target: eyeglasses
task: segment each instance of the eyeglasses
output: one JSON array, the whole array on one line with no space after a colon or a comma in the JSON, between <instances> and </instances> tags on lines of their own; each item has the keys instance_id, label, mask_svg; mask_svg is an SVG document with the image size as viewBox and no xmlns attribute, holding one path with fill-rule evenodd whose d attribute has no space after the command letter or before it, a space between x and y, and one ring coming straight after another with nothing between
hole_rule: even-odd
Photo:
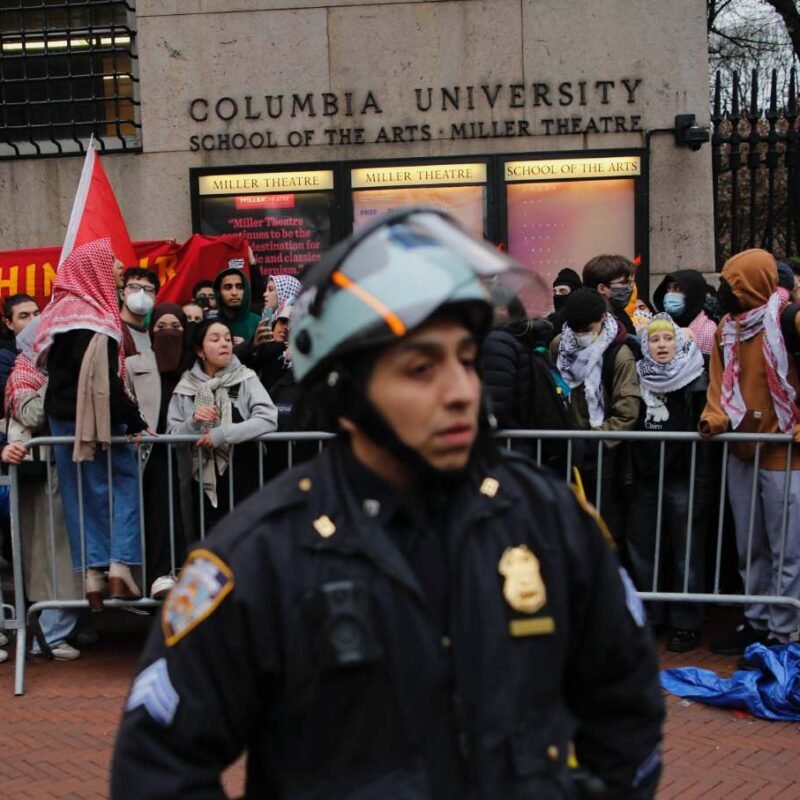
<instances>
[{"instance_id":1,"label":"eyeglasses","mask_svg":"<svg viewBox=\"0 0 800 800\"><path fill-rule=\"evenodd\" d=\"M140 284L131 282L131 283L126 284L125 289L129 289L132 291L142 291L149 295L155 294L155 287L151 286L147 286Z\"/></svg>"},{"instance_id":2,"label":"eyeglasses","mask_svg":"<svg viewBox=\"0 0 800 800\"><path fill-rule=\"evenodd\" d=\"M621 279L613 281L607 285L612 287L616 286L625 287L631 286L635 283L633 277L628 279Z\"/></svg>"}]
</instances>

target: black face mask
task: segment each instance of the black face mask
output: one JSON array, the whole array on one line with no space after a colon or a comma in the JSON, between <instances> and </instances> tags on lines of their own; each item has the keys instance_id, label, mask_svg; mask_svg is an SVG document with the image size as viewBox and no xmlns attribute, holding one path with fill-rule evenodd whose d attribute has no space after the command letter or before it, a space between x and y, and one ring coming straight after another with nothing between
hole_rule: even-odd
<instances>
[{"instance_id":1,"label":"black face mask","mask_svg":"<svg viewBox=\"0 0 800 800\"><path fill-rule=\"evenodd\" d=\"M568 300L570 296L569 294L562 294L558 295L553 295L553 304L556 311L563 309Z\"/></svg>"},{"instance_id":2,"label":"black face mask","mask_svg":"<svg viewBox=\"0 0 800 800\"><path fill-rule=\"evenodd\" d=\"M719 285L716 296L717 302L723 314L736 314L742 311L739 301L728 283L723 278Z\"/></svg>"}]
</instances>

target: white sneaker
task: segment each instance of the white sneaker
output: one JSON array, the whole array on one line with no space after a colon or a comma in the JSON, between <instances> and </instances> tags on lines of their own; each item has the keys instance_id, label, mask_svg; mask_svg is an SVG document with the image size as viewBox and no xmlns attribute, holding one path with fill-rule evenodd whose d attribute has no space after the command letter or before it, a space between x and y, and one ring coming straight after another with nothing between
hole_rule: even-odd
<instances>
[{"instance_id":1,"label":"white sneaker","mask_svg":"<svg viewBox=\"0 0 800 800\"><path fill-rule=\"evenodd\" d=\"M169 575L165 575L158 578L152 583L150 595L152 599L160 600L165 598L177 582L173 576Z\"/></svg>"},{"instance_id":2,"label":"white sneaker","mask_svg":"<svg viewBox=\"0 0 800 800\"><path fill-rule=\"evenodd\" d=\"M62 642L51 647L51 652L56 660L67 661L77 660L81 654L79 650L66 642Z\"/></svg>"},{"instance_id":3,"label":"white sneaker","mask_svg":"<svg viewBox=\"0 0 800 800\"><path fill-rule=\"evenodd\" d=\"M0 663L2 663L8 660L8 654L5 650L1 649L0 650Z\"/></svg>"},{"instance_id":4,"label":"white sneaker","mask_svg":"<svg viewBox=\"0 0 800 800\"><path fill-rule=\"evenodd\" d=\"M0 633L0 647L2 647L8 644L9 640L7 636L1 630Z\"/></svg>"}]
</instances>

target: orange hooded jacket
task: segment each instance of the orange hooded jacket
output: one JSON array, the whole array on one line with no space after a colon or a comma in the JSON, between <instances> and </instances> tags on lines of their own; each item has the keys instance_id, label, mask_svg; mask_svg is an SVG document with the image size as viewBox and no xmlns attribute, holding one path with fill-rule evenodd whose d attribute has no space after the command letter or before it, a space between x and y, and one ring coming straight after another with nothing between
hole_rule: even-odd
<instances>
[{"instance_id":1,"label":"orange hooded jacket","mask_svg":"<svg viewBox=\"0 0 800 800\"><path fill-rule=\"evenodd\" d=\"M781 433L767 382L763 352L763 329L752 338L739 343L740 387L746 410L744 418L735 433ZM765 305L777 287L777 269L774 257L766 251L759 249L750 249L735 255L726 262L721 274L737 298L743 312ZM718 327L710 361L710 381L706 405L699 424L700 432L707 435L723 433L730 429L730 421L721 406L721 390L724 365L721 332L726 316ZM759 459L759 468L769 470L784 470L786 466L786 445L763 445ZM731 448L732 454L743 460L754 461L756 444L734 444ZM794 359L790 357L787 379L797 389L800 400L800 383ZM793 454L793 469L800 469L800 448L795 447ZM800 425L795 430L795 439L800 442ZM800 313L794 322L800 334Z\"/></svg>"}]
</instances>

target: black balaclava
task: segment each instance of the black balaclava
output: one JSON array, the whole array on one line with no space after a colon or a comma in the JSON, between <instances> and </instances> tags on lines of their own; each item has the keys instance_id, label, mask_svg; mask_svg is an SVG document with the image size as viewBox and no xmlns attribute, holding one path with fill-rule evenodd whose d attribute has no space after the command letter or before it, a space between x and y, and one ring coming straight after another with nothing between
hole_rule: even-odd
<instances>
[{"instance_id":1,"label":"black balaclava","mask_svg":"<svg viewBox=\"0 0 800 800\"><path fill-rule=\"evenodd\" d=\"M725 279L720 279L719 286L717 292L716 299L723 314L739 314L742 310L739 300L728 283Z\"/></svg>"}]
</instances>

